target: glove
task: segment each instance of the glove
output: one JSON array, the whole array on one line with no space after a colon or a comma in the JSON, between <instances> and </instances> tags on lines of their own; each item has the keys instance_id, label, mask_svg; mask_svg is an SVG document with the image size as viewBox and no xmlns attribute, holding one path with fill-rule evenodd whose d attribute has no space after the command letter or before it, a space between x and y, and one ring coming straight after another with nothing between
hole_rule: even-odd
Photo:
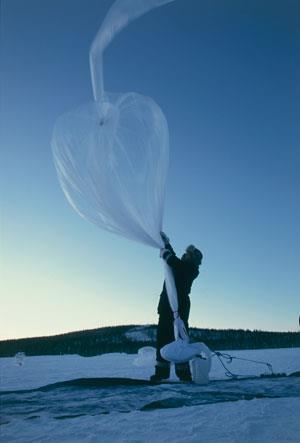
<instances>
[{"instance_id":1,"label":"glove","mask_svg":"<svg viewBox=\"0 0 300 443\"><path fill-rule=\"evenodd\" d=\"M163 241L165 245L170 243L170 240L166 234L162 231L161 230L160 234Z\"/></svg>"}]
</instances>

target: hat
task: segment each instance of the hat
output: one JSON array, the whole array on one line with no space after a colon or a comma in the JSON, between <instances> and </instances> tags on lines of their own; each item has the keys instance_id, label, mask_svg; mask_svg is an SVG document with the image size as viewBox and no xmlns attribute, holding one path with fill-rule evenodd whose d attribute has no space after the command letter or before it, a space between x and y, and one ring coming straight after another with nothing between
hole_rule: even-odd
<instances>
[{"instance_id":1,"label":"hat","mask_svg":"<svg viewBox=\"0 0 300 443\"><path fill-rule=\"evenodd\" d=\"M185 252L189 255L196 259L199 263L201 263L203 256L203 255L200 250L193 245L192 244L187 247Z\"/></svg>"}]
</instances>

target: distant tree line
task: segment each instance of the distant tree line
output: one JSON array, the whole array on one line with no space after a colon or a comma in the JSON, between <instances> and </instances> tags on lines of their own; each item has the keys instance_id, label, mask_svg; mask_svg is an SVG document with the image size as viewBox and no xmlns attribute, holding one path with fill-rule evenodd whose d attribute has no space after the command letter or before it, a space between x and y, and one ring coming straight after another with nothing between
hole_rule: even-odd
<instances>
[{"instance_id":1,"label":"distant tree line","mask_svg":"<svg viewBox=\"0 0 300 443\"><path fill-rule=\"evenodd\" d=\"M256 330L246 330L238 329L240 330L230 329L226 330L206 329L195 329L190 330L191 341L200 341L206 343L209 348L213 350L227 350L250 349L282 348L300 347L300 332L275 332Z\"/></svg>"},{"instance_id":2,"label":"distant tree line","mask_svg":"<svg viewBox=\"0 0 300 443\"><path fill-rule=\"evenodd\" d=\"M134 325L125 325L127 326L107 327L90 330L81 331L46 337L29 338L0 341L0 357L10 357L15 355L19 352L24 352L27 356L48 355L77 354L83 356L93 356L102 354L115 352L136 353L138 349L144 346L155 346L156 330L156 326L152 325L142 327ZM250 349L300 347L300 332L272 332L256 330L236 330L232 329L226 330L190 328L190 336L192 342L200 341L205 343L211 350L227 350ZM141 327L148 338L148 341L135 340L131 336L125 334L134 331L135 327L140 330Z\"/></svg>"}]
</instances>

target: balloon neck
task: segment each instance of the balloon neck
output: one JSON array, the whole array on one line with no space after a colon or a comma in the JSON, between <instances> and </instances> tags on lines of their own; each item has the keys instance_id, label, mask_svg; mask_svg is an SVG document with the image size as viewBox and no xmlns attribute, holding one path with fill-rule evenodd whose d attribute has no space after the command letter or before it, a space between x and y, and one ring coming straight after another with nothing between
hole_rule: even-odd
<instances>
[{"instance_id":1,"label":"balloon neck","mask_svg":"<svg viewBox=\"0 0 300 443\"><path fill-rule=\"evenodd\" d=\"M103 59L102 54L98 54L91 51L90 54L90 67L92 86L94 99L96 102L100 102L103 98L105 94L104 88L103 71Z\"/></svg>"},{"instance_id":2,"label":"balloon neck","mask_svg":"<svg viewBox=\"0 0 300 443\"><path fill-rule=\"evenodd\" d=\"M99 115L99 126L103 126L112 118L115 111L115 109L113 105L103 96L101 100L97 102L99 103L99 105L98 109Z\"/></svg>"}]
</instances>

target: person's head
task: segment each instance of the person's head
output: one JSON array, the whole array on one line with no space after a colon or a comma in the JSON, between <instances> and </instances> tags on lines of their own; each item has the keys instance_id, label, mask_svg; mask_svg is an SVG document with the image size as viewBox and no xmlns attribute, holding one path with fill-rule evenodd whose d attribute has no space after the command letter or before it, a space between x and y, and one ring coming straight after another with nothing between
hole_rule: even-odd
<instances>
[{"instance_id":1,"label":"person's head","mask_svg":"<svg viewBox=\"0 0 300 443\"><path fill-rule=\"evenodd\" d=\"M199 249L198 249L193 245L189 245L186 249L184 255L183 253L182 260L184 261L188 261L198 266L200 266L202 262L203 255Z\"/></svg>"}]
</instances>

